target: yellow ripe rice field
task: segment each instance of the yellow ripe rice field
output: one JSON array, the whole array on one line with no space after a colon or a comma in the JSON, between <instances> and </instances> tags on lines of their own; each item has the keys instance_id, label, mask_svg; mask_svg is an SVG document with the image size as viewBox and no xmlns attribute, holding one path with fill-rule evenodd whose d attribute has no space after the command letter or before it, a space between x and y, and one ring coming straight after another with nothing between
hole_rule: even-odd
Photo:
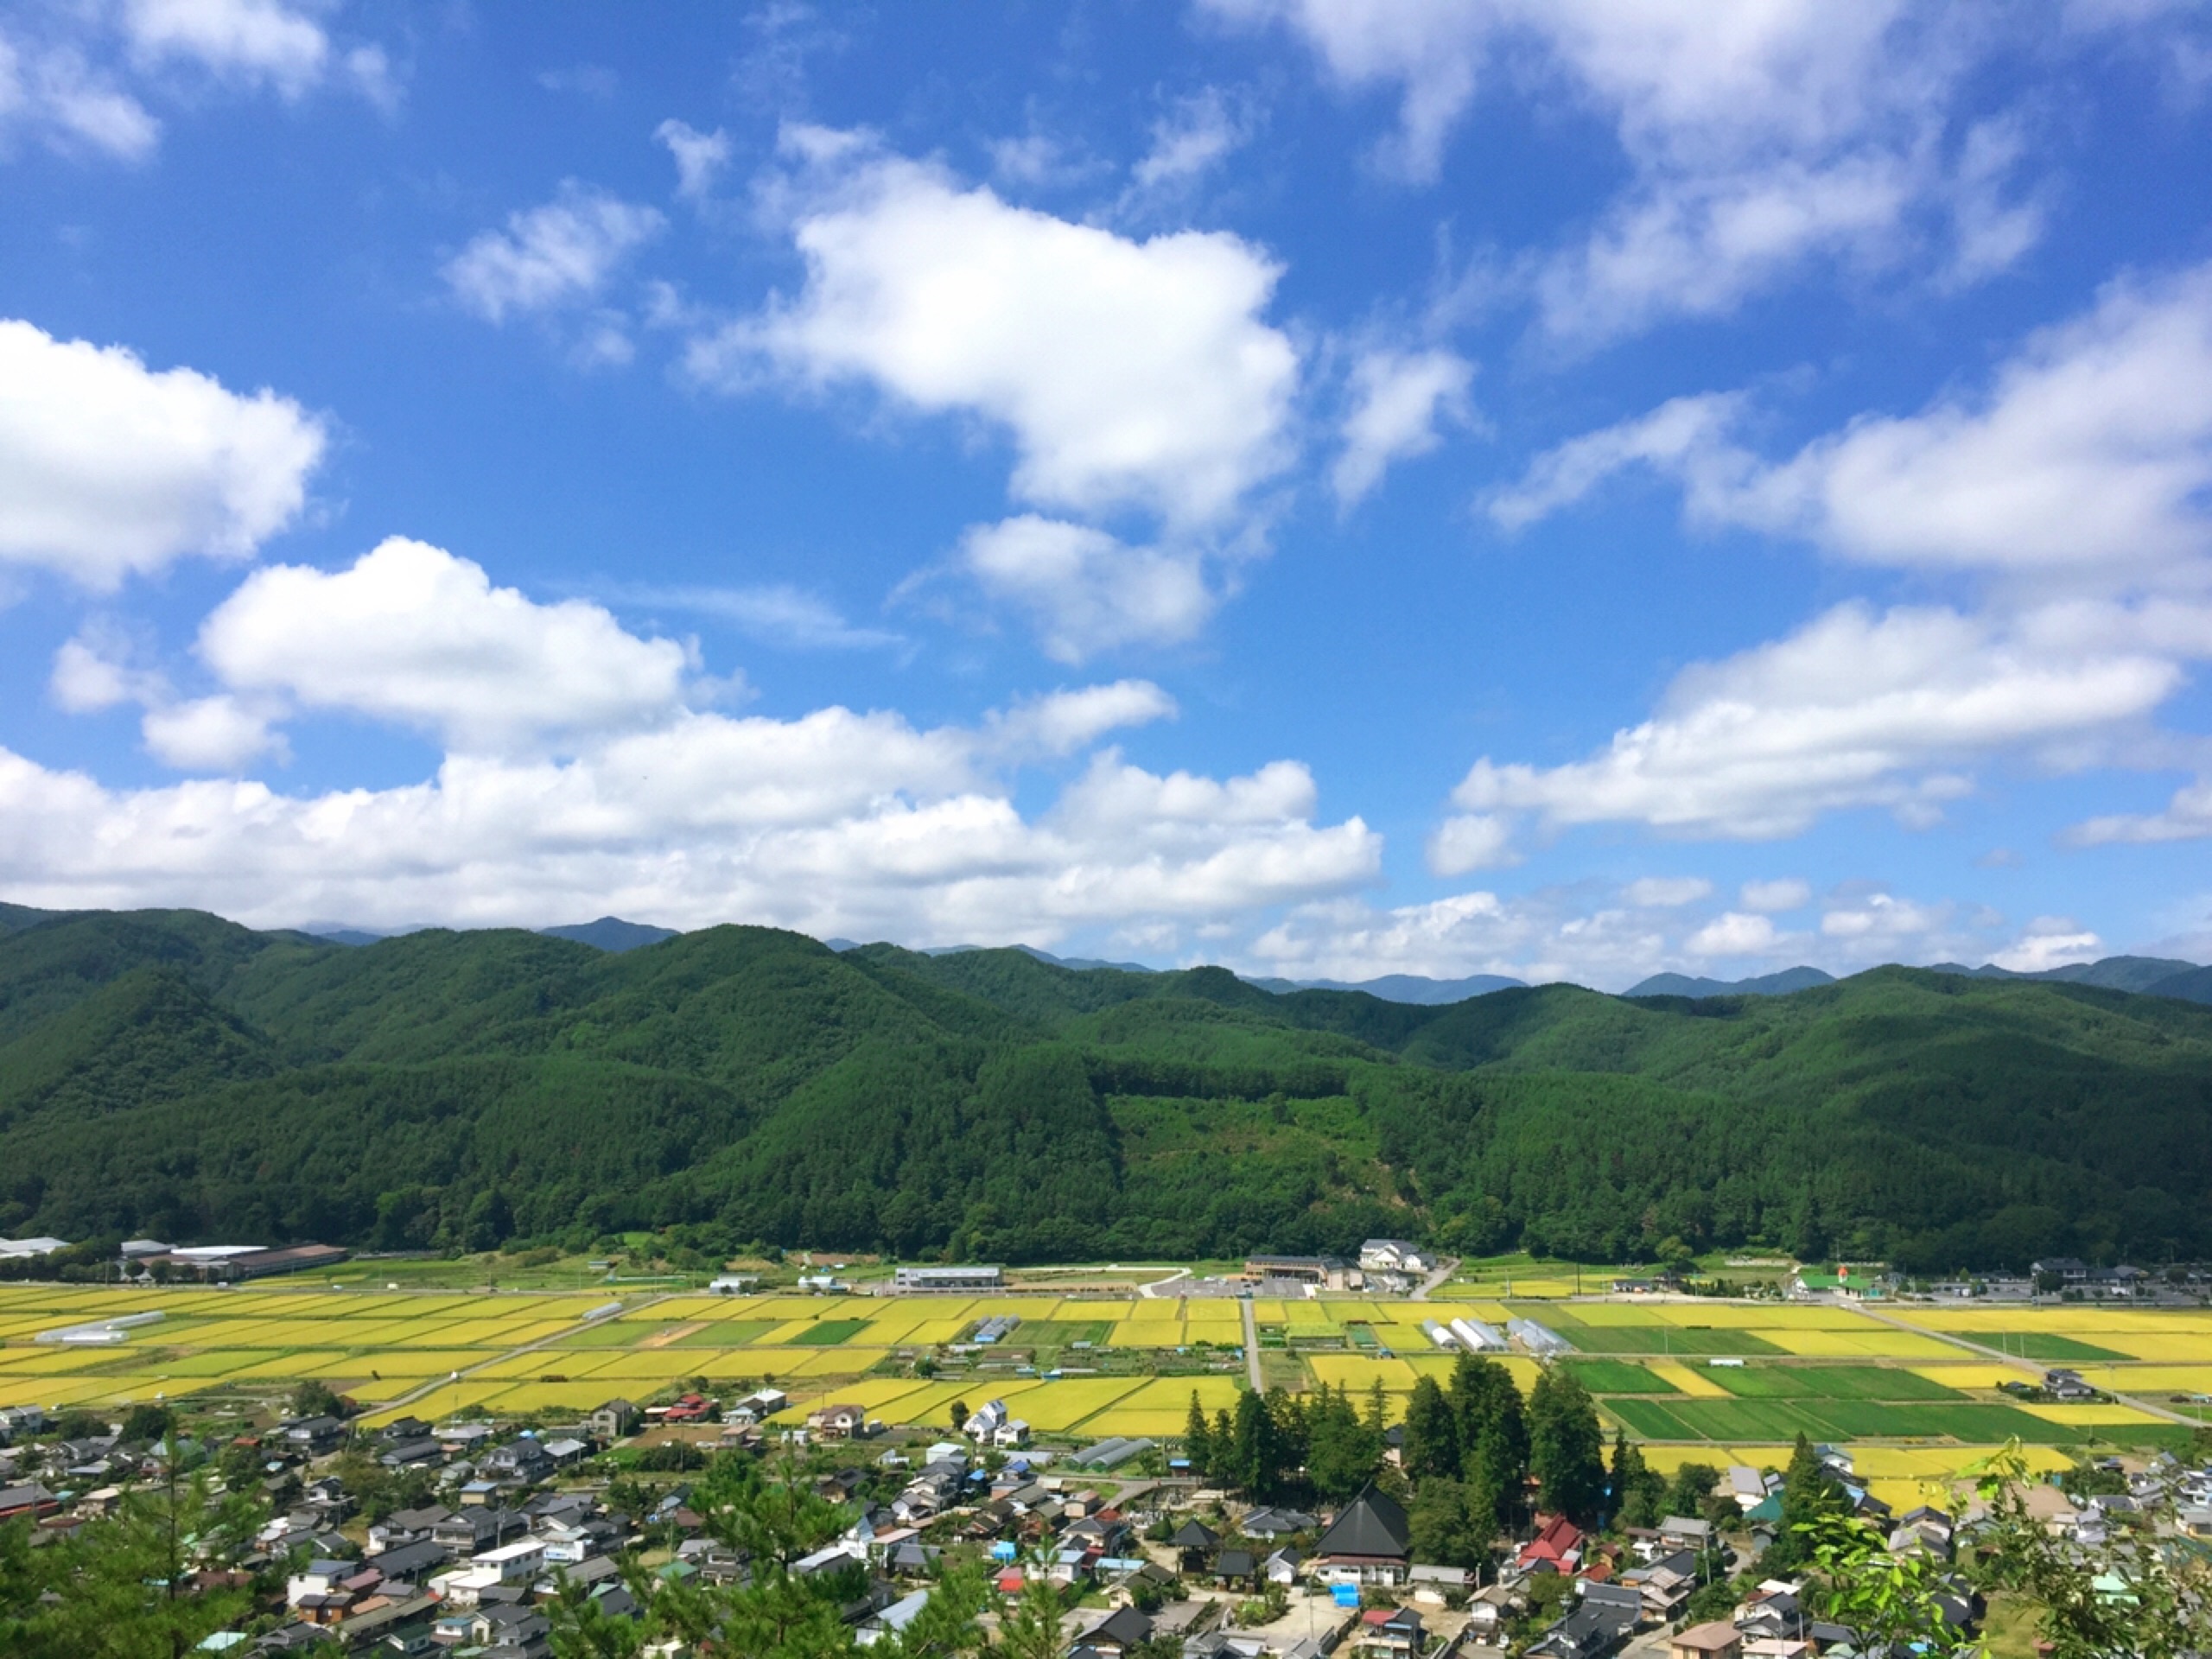
<instances>
[{"instance_id":1,"label":"yellow ripe rice field","mask_svg":"<svg viewBox=\"0 0 2212 1659\"><path fill-rule=\"evenodd\" d=\"M274 1399L302 1379L321 1379L371 1405L372 1423L403 1413L582 1411L617 1393L644 1402L702 1376L725 1393L766 1379L791 1395L791 1423L818 1405L849 1400L891 1421L941 1430L950 1404L1001 1398L1040 1434L1179 1436L1194 1389L1209 1414L1234 1407L1243 1373L1175 1376L1173 1350L1241 1345L1244 1309L1231 1300L1003 1294L970 1298L628 1295L616 1314L586 1320L615 1300L606 1289L518 1294L0 1286L0 1403L111 1408L158 1394ZM1458 1357L1433 1345L1420 1326L1465 1316L1502 1327L1516 1313L1551 1323L1574 1344L1608 1415L1647 1439L1655 1467L1684 1461L1777 1463L1793 1426L1829 1440L1842 1427L1889 1434L1850 1441L1866 1479L1911 1486L1954 1478L2002 1433L2020 1434L2040 1467L2062 1467L2089 1435L2107 1444L2170 1443L2190 1428L2169 1408L2173 1396L2212 1392L2212 1311L2090 1306L1905 1307L1651 1300L1518 1301L1543 1281L1516 1274L1510 1306L1464 1286L1452 1302L1273 1298L1252 1303L1271 1378L1347 1389L1361 1401L1379 1383L1394 1418L1419 1378L1447 1382ZM2115 1401L2062 1407L2026 1406L1998 1389L2069 1363ZM938 1358L955 1373L930 1381L894 1372L998 1315L1020 1321L999 1348ZM120 1313L162 1313L111 1346L41 1344L37 1335ZM1018 1376L1033 1348L1039 1365L1100 1366L1108 1375ZM1500 1357L1525 1394L1541 1373L1537 1360L1519 1352ZM1982 1349L2050 1356L2005 1364ZM1089 1355L1065 1344L1103 1332L1101 1350Z\"/></svg>"},{"instance_id":2,"label":"yellow ripe rice field","mask_svg":"<svg viewBox=\"0 0 2212 1659\"><path fill-rule=\"evenodd\" d=\"M2076 1403L2024 1404L2018 1408L2050 1422L2069 1425L2101 1425L2107 1423L2157 1423L2164 1420L2133 1408L2106 1404Z\"/></svg>"},{"instance_id":3,"label":"yellow ripe rice field","mask_svg":"<svg viewBox=\"0 0 2212 1659\"><path fill-rule=\"evenodd\" d=\"M1709 1370L1700 1370L1678 1361L1662 1361L1648 1363L1645 1368L1655 1376L1674 1386L1677 1392L1693 1398L1730 1398L1728 1391L1713 1380Z\"/></svg>"}]
</instances>

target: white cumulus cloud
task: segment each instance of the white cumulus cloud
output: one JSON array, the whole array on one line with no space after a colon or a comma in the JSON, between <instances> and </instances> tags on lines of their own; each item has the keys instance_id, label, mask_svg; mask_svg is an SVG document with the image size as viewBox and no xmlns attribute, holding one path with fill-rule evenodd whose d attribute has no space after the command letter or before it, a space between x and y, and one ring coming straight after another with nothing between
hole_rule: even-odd
<instances>
[{"instance_id":1,"label":"white cumulus cloud","mask_svg":"<svg viewBox=\"0 0 2212 1659\"><path fill-rule=\"evenodd\" d=\"M1770 914L1784 913L1802 908L1810 902L1812 892L1809 883L1799 878L1781 878L1766 880L1752 880L1744 883L1739 893L1739 901L1744 908L1750 911Z\"/></svg>"},{"instance_id":2,"label":"white cumulus cloud","mask_svg":"<svg viewBox=\"0 0 2212 1659\"><path fill-rule=\"evenodd\" d=\"M1731 911L1712 919L1692 933L1684 946L1690 956L1705 958L1762 956L1771 953L1779 939L1772 921L1766 916Z\"/></svg>"},{"instance_id":3,"label":"white cumulus cloud","mask_svg":"<svg viewBox=\"0 0 2212 1659\"><path fill-rule=\"evenodd\" d=\"M226 695L219 695L149 708L142 717L142 730L148 752L165 765L180 771L233 774L265 755L285 753L287 747L282 736L271 730L267 715Z\"/></svg>"},{"instance_id":4,"label":"white cumulus cloud","mask_svg":"<svg viewBox=\"0 0 2212 1659\"><path fill-rule=\"evenodd\" d=\"M1510 817L1478 813L1457 815L1445 820L1430 836L1426 846L1427 864L1433 874L1448 878L1483 868L1507 867L1520 862L1520 856L1511 846L1513 828Z\"/></svg>"},{"instance_id":5,"label":"white cumulus cloud","mask_svg":"<svg viewBox=\"0 0 2212 1659\"><path fill-rule=\"evenodd\" d=\"M669 118L656 128L655 136L670 150L678 173L678 194L695 201L706 200L732 157L733 145L728 133L721 129L703 134L679 119Z\"/></svg>"},{"instance_id":6,"label":"white cumulus cloud","mask_svg":"<svg viewBox=\"0 0 2212 1659\"><path fill-rule=\"evenodd\" d=\"M970 527L961 540L959 563L986 592L1031 614L1046 654L1071 664L1122 645L1174 643L1194 637L1219 602L1196 552L1128 545L1102 529L1027 513L996 524Z\"/></svg>"},{"instance_id":7,"label":"white cumulus cloud","mask_svg":"<svg viewBox=\"0 0 2212 1659\"><path fill-rule=\"evenodd\" d=\"M2069 917L2039 917L2032 919L2017 940L1991 957L1995 965L2018 972L2039 972L2066 964L2093 962L2107 954L2102 940L2095 932L2082 929Z\"/></svg>"},{"instance_id":8,"label":"white cumulus cloud","mask_svg":"<svg viewBox=\"0 0 2212 1659\"><path fill-rule=\"evenodd\" d=\"M444 277L463 305L494 323L511 314L546 310L595 297L633 251L659 232L665 222L660 213L571 180L564 181L553 202L509 214L505 229L481 232L443 265Z\"/></svg>"},{"instance_id":9,"label":"white cumulus cloud","mask_svg":"<svg viewBox=\"0 0 2212 1659\"><path fill-rule=\"evenodd\" d=\"M336 574L289 565L258 570L207 618L200 633L198 653L229 690L285 698L302 708L348 711L429 731L462 749L499 748L581 733L632 727L670 715L678 705L691 658L683 645L631 636L604 607L581 600L538 604L513 588L494 588L480 566L420 542L392 537Z\"/></svg>"},{"instance_id":10,"label":"white cumulus cloud","mask_svg":"<svg viewBox=\"0 0 2212 1659\"><path fill-rule=\"evenodd\" d=\"M1209 86L1179 101L1152 125L1150 147L1132 169L1133 182L1141 191L1157 191L1185 184L1216 168L1250 137L1252 124L1248 112L1237 108L1219 89Z\"/></svg>"},{"instance_id":11,"label":"white cumulus cloud","mask_svg":"<svg viewBox=\"0 0 2212 1659\"><path fill-rule=\"evenodd\" d=\"M1984 757L2092 736L2145 716L2182 683L2178 664L2154 652L2119 648L2056 650L2033 628L1932 607L1875 612L1856 602L1838 607L1789 638L1679 674L1654 718L1620 732L1592 758L1547 769L1479 760L1452 796L1469 812L1537 812L1550 826L1629 821L1683 835L1759 839L1797 834L1827 810L1859 806L1885 806L1908 823L1927 823L1972 785L1961 769Z\"/></svg>"},{"instance_id":12,"label":"white cumulus cloud","mask_svg":"<svg viewBox=\"0 0 2212 1659\"><path fill-rule=\"evenodd\" d=\"M1299 357L1288 338L1262 320L1281 270L1255 246L1227 232L1183 232L1140 241L1006 202L987 188L965 188L938 168L878 154L849 136L801 133L791 143L819 159L795 218L794 241L808 268L804 289L694 348L692 365L706 379L745 386L761 364L806 383L864 382L922 411L977 414L1005 429L1017 448L1014 493L1044 507L1090 514L1128 506L1154 511L1179 526L1216 523L1288 461L1287 425Z\"/></svg>"},{"instance_id":13,"label":"white cumulus cloud","mask_svg":"<svg viewBox=\"0 0 2212 1659\"><path fill-rule=\"evenodd\" d=\"M2161 280L2115 282L2085 315L2030 337L1979 397L1947 397L1913 416L1866 416L1779 462L1759 457L1729 436L1745 409L1739 394L1679 398L1642 417L1572 440L1537 459L1519 485L1492 498L1489 511L1500 525L1515 529L1570 504L1623 468L1641 464L1680 480L1690 520L1803 537L1848 559L1884 565L1962 569L2039 577L2202 583L2212 531L2212 266Z\"/></svg>"},{"instance_id":14,"label":"white cumulus cloud","mask_svg":"<svg viewBox=\"0 0 2212 1659\"><path fill-rule=\"evenodd\" d=\"M152 371L126 348L55 340L28 321L0 320L0 561L48 569L96 591L113 590L127 575L153 572L184 556L245 557L296 519L305 503L307 481L327 447L323 427L296 403L267 390L244 396L189 368Z\"/></svg>"},{"instance_id":15,"label":"white cumulus cloud","mask_svg":"<svg viewBox=\"0 0 2212 1659\"><path fill-rule=\"evenodd\" d=\"M1494 521L1511 530L1565 507L1624 468L1644 467L1680 482L1688 520L1803 539L1850 562L1962 575L1984 587L1980 609L1842 606L1786 639L1680 675L1655 718L1618 734L1604 754L1560 768L1478 765L1456 798L1467 810L1540 810L1554 823L1627 820L1698 835L1788 836L1834 807L1880 804L1921 823L1970 786L1978 763L2007 754L2057 771L2098 764L2171 764L2171 749L2142 741L2150 719L2212 646L2212 266L2164 278L2118 281L2082 315L2029 337L1978 393L1953 393L1911 416L1867 415L1776 461L1735 441L1748 405L1739 393L1689 397L1553 448L1487 504ZM2098 817L2070 832L2082 842L2177 838L2194 832L2187 789L2165 814Z\"/></svg>"},{"instance_id":16,"label":"white cumulus cloud","mask_svg":"<svg viewBox=\"0 0 2212 1659\"><path fill-rule=\"evenodd\" d=\"M1082 926L1211 926L1269 906L1301 903L1374 880L1380 841L1356 818L1332 826L1312 821L1312 779L1287 763L1230 779L1154 775L1104 757L1051 810L1025 819L994 770L998 740L988 732L914 728L897 715L830 708L791 721L687 714L658 728L607 739L568 761L454 754L422 785L289 797L253 781L200 782L124 791L0 750L0 883L28 902L76 906L198 905L266 925L340 914L374 926L434 918L458 924L531 925L594 907L681 926L741 920L851 937L1046 943Z\"/></svg>"},{"instance_id":17,"label":"white cumulus cloud","mask_svg":"<svg viewBox=\"0 0 2212 1659\"><path fill-rule=\"evenodd\" d=\"M1623 889L1622 896L1628 904L1641 908L1677 908L1709 897L1713 890L1712 881L1700 877L1645 877L1631 881Z\"/></svg>"},{"instance_id":18,"label":"white cumulus cloud","mask_svg":"<svg viewBox=\"0 0 2212 1659\"><path fill-rule=\"evenodd\" d=\"M1937 273L1954 283L2002 269L2040 237L2043 215L2032 193L2007 192L2019 150L2000 124L1949 131L1960 87L1984 54L2005 43L2007 32L1896 0L1838 5L1818 0L1200 0L1203 9L1236 22L1283 26L1305 41L1335 81L1350 88L1396 88L1401 101L1399 132L1381 153L1386 168L1417 181L1435 178L1451 130L1487 85L1527 98L1564 96L1611 124L1630 181L1580 242L1539 260L1533 289L1546 329L1558 338L1590 341L1626 333L1670 315L1723 314L1815 256L1878 269L1933 246Z\"/></svg>"},{"instance_id":19,"label":"white cumulus cloud","mask_svg":"<svg viewBox=\"0 0 2212 1659\"><path fill-rule=\"evenodd\" d=\"M1362 353L1351 375L1350 407L1342 424L1342 449L1331 472L1331 483L1340 504L1349 506L1370 493L1393 462L1429 453L1440 445L1440 418L1469 423L1473 416L1467 396L1475 367L1452 352L1438 349L1408 353L1377 349Z\"/></svg>"},{"instance_id":20,"label":"white cumulus cloud","mask_svg":"<svg viewBox=\"0 0 2212 1659\"><path fill-rule=\"evenodd\" d=\"M125 0L121 16L134 55L147 65L182 60L218 75L272 86L287 98L298 96L321 81L332 55L331 44L321 26L302 10L270 0Z\"/></svg>"}]
</instances>

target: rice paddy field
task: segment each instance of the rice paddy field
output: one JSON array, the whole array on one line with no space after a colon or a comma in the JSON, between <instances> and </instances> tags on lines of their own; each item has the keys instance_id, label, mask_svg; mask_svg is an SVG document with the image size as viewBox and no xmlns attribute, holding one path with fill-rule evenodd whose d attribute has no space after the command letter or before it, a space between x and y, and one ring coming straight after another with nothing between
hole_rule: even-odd
<instances>
[{"instance_id":1,"label":"rice paddy field","mask_svg":"<svg viewBox=\"0 0 2212 1659\"><path fill-rule=\"evenodd\" d=\"M276 1286L232 1290L0 1286L0 1403L109 1408L154 1398L252 1402L315 1378L365 1403L372 1422L397 1415L583 1411L618 1395L644 1402L703 1377L719 1389L772 1383L791 1395L790 1421L822 1403L851 1402L894 1424L938 1426L955 1403L999 1398L1045 1436L1176 1435L1195 1391L1208 1412L1232 1408L1245 1378L1243 1308L1233 1300L1003 1295L974 1298L634 1295L614 1306L601 1293L378 1292ZM1796 1433L1849 1446L1884 1496L1906 1495L2014 1438L2052 1467L2088 1449L2176 1444L2212 1407L2212 1312L2103 1307L1839 1306L1711 1301L1524 1300L1257 1300L1250 1313L1270 1373L1365 1395L1379 1388L1392 1417L1423 1374L1444 1380L1454 1361L1423 1332L1424 1320L1537 1319L1572 1346L1566 1357L1608 1421L1648 1444L1652 1462L1779 1463ZM1999 1384L2036 1381L2050 1363L2067 1363L2117 1402L2063 1406L2021 1403ZM162 1315L113 1345L83 1347L35 1340L65 1325L152 1310ZM950 1350L985 1319L1009 1314L1020 1322L999 1345ZM1526 1390L1540 1362L1517 1351L1503 1360ZM917 1376L913 1361L926 1356L940 1374Z\"/></svg>"}]
</instances>

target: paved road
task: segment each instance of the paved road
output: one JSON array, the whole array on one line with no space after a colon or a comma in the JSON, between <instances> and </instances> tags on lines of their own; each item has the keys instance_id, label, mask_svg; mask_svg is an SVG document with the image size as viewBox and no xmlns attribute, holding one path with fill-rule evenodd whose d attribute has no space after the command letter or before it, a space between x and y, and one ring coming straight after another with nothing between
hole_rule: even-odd
<instances>
[{"instance_id":1,"label":"paved road","mask_svg":"<svg viewBox=\"0 0 2212 1659\"><path fill-rule=\"evenodd\" d=\"M1449 1258L1428 1276L1421 1286L1411 1294L1409 1300L1418 1301L1427 1300L1433 1292L1447 1281L1460 1265L1460 1258Z\"/></svg>"},{"instance_id":2,"label":"paved road","mask_svg":"<svg viewBox=\"0 0 2212 1659\"><path fill-rule=\"evenodd\" d=\"M1248 1298L1238 1300L1242 1314L1243 1335L1249 1385L1255 1392L1265 1393L1255 1320L1251 1300Z\"/></svg>"}]
</instances>

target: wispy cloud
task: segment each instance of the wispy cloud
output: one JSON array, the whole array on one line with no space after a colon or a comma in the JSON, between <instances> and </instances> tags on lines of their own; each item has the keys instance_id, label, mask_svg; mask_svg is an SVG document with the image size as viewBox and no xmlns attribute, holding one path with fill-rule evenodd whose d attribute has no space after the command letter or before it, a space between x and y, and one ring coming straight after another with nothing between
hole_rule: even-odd
<instances>
[{"instance_id":1,"label":"wispy cloud","mask_svg":"<svg viewBox=\"0 0 2212 1659\"><path fill-rule=\"evenodd\" d=\"M626 606L674 610L717 619L763 642L800 650L860 650L897 649L908 644L904 636L889 630L853 625L830 601L793 585L778 583L737 587L685 586L629 586L600 590L609 599Z\"/></svg>"}]
</instances>

